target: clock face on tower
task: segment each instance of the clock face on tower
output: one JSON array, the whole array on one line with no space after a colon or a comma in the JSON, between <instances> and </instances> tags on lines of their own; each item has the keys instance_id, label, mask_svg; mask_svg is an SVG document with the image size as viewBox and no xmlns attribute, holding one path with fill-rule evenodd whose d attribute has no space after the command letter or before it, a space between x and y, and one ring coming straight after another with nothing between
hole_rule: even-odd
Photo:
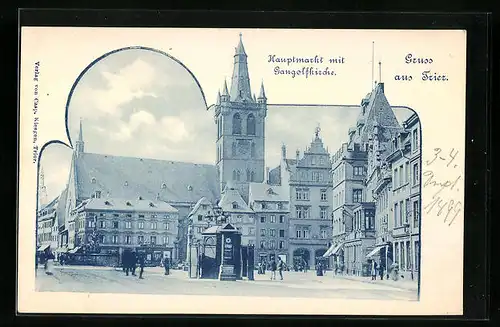
<instances>
[{"instance_id":1,"label":"clock face on tower","mask_svg":"<svg viewBox=\"0 0 500 327\"><path fill-rule=\"evenodd\" d=\"M246 140L237 140L237 143L238 153L244 156L248 155L250 152L250 141Z\"/></svg>"}]
</instances>

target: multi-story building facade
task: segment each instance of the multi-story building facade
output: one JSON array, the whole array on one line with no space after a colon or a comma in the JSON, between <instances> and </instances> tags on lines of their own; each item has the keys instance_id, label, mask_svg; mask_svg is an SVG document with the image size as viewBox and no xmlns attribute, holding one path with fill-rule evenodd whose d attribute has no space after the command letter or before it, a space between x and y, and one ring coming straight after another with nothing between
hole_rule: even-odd
<instances>
[{"instance_id":1,"label":"multi-story building facade","mask_svg":"<svg viewBox=\"0 0 500 327\"><path fill-rule=\"evenodd\" d=\"M256 221L256 243L255 262L269 262L280 257L285 263L289 262L288 256L289 222L289 192L287 188L281 186L271 185L264 183L251 183L249 196L250 206L254 210Z\"/></svg>"},{"instance_id":2,"label":"multi-story building facade","mask_svg":"<svg viewBox=\"0 0 500 327\"><path fill-rule=\"evenodd\" d=\"M414 277L418 274L420 239L419 235L420 221L420 159L421 155L420 138L420 126L417 114L414 114L403 123L404 130L397 135L392 141L391 153L387 158L387 162L392 172L392 196L391 203L393 214L390 229L392 236L392 258L393 262L397 263L402 274L408 278Z\"/></svg>"},{"instance_id":3,"label":"multi-story building facade","mask_svg":"<svg viewBox=\"0 0 500 327\"><path fill-rule=\"evenodd\" d=\"M331 218L332 182L330 171L331 163L330 155L325 148L319 134L320 130L318 126L313 140L302 156L297 150L295 163L291 166L284 157L282 161L281 168L281 184L289 187L290 207L289 238L289 256L295 266L304 260L307 266L312 267L319 261L329 264L323 260L323 256L327 249L331 238L332 222Z\"/></svg>"},{"instance_id":4,"label":"multi-story building facade","mask_svg":"<svg viewBox=\"0 0 500 327\"><path fill-rule=\"evenodd\" d=\"M58 238L58 224L57 215L58 199L60 198L56 198L49 203L44 205L39 211L37 215L37 248L40 250L44 250L48 248L55 254L57 260Z\"/></svg>"},{"instance_id":5,"label":"multi-story building facade","mask_svg":"<svg viewBox=\"0 0 500 327\"><path fill-rule=\"evenodd\" d=\"M137 251L145 249L151 256L148 260L159 262L162 256L167 256L175 260L178 256L174 243L177 237L178 227L178 210L164 202L147 200L140 198L134 200L128 199L94 197L81 203L72 213L74 217L74 230L76 248L84 247L96 242L100 248L100 253L123 253L124 248Z\"/></svg>"}]
</instances>

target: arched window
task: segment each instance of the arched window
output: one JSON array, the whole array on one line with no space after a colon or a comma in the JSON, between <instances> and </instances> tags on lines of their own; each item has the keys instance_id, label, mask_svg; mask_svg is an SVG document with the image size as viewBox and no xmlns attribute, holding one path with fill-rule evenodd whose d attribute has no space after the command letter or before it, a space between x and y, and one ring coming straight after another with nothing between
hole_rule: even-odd
<instances>
[{"instance_id":1,"label":"arched window","mask_svg":"<svg viewBox=\"0 0 500 327\"><path fill-rule=\"evenodd\" d=\"M253 170L250 174L250 181L252 181L252 183L255 179L255 173Z\"/></svg>"},{"instance_id":2,"label":"arched window","mask_svg":"<svg viewBox=\"0 0 500 327\"><path fill-rule=\"evenodd\" d=\"M240 181L241 176L240 171L237 171L236 174L236 181Z\"/></svg>"},{"instance_id":3,"label":"arched window","mask_svg":"<svg viewBox=\"0 0 500 327\"><path fill-rule=\"evenodd\" d=\"M251 146L251 156L253 159L256 155L255 147L255 143L252 143Z\"/></svg>"},{"instance_id":4,"label":"arched window","mask_svg":"<svg viewBox=\"0 0 500 327\"><path fill-rule=\"evenodd\" d=\"M236 156L237 148L236 142L233 142L232 145L232 150L231 154L232 152L232 157L235 157Z\"/></svg>"},{"instance_id":5,"label":"arched window","mask_svg":"<svg viewBox=\"0 0 500 327\"><path fill-rule=\"evenodd\" d=\"M232 125L233 134L241 134L241 118L239 114L237 112L233 117L233 123L232 121L233 127Z\"/></svg>"},{"instance_id":6,"label":"arched window","mask_svg":"<svg viewBox=\"0 0 500 327\"><path fill-rule=\"evenodd\" d=\"M249 114L247 118L247 135L255 135L256 133L256 126L255 117L252 115L254 114Z\"/></svg>"},{"instance_id":7,"label":"arched window","mask_svg":"<svg viewBox=\"0 0 500 327\"><path fill-rule=\"evenodd\" d=\"M249 181L250 181L250 176L251 178L250 173L250 172L248 169L246 172L246 180Z\"/></svg>"},{"instance_id":8,"label":"arched window","mask_svg":"<svg viewBox=\"0 0 500 327\"><path fill-rule=\"evenodd\" d=\"M236 180L237 176L237 173L235 169L233 172L233 180Z\"/></svg>"}]
</instances>

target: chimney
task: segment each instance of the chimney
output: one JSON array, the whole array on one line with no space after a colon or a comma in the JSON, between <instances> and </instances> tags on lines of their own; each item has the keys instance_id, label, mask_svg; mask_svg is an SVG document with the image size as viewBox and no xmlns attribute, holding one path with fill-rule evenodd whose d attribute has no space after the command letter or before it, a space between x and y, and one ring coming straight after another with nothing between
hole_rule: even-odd
<instances>
[{"instance_id":1,"label":"chimney","mask_svg":"<svg viewBox=\"0 0 500 327\"><path fill-rule=\"evenodd\" d=\"M269 179L270 169L269 167L266 167L266 171L265 182L268 183L269 183L270 177Z\"/></svg>"}]
</instances>

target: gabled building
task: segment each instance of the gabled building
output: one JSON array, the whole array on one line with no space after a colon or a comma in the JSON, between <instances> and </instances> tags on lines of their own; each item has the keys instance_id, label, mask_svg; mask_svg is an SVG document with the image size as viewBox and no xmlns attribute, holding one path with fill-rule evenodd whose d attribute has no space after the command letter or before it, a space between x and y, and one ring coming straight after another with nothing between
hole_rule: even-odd
<instances>
[{"instance_id":1,"label":"gabled building","mask_svg":"<svg viewBox=\"0 0 500 327\"><path fill-rule=\"evenodd\" d=\"M250 206L255 213L256 223L256 243L255 262L269 262L279 257L285 262L288 262L287 258L289 250L289 221L290 217L289 196L289 191L287 187L281 186L271 185L264 183L250 183Z\"/></svg>"},{"instance_id":2,"label":"gabled building","mask_svg":"<svg viewBox=\"0 0 500 327\"><path fill-rule=\"evenodd\" d=\"M56 253L58 246L58 226L57 209L59 201L59 196L45 205L38 211L37 216L37 249L40 251L50 248L50 251L57 255Z\"/></svg>"}]
</instances>

